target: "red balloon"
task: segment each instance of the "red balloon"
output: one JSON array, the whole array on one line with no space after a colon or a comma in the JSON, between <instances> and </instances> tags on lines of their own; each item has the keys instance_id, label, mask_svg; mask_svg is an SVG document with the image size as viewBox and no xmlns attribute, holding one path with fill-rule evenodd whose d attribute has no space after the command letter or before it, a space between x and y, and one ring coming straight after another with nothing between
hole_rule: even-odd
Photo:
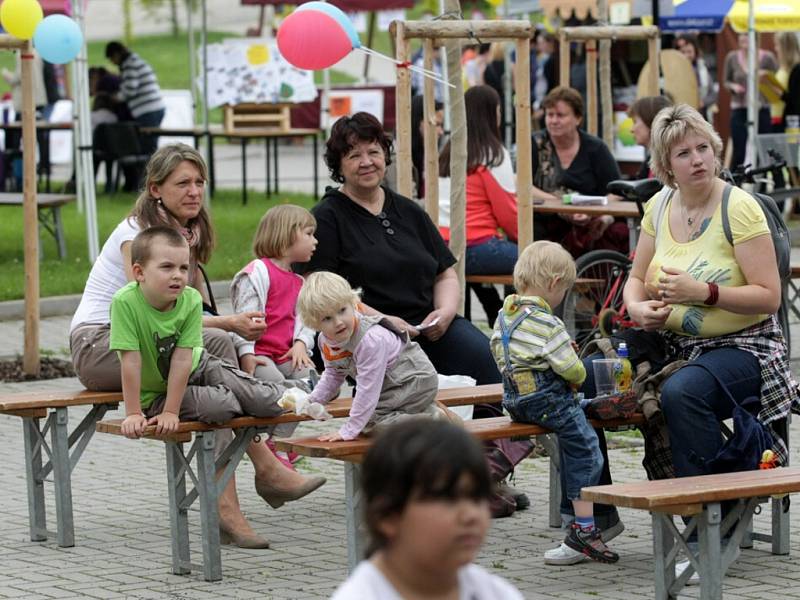
<instances>
[{"instance_id":1,"label":"red balloon","mask_svg":"<svg viewBox=\"0 0 800 600\"><path fill-rule=\"evenodd\" d=\"M284 19L277 33L277 45L282 56L295 67L308 70L318 70L330 67L348 54L353 48L350 38L337 21L326 13L313 10L294 11Z\"/></svg>"}]
</instances>

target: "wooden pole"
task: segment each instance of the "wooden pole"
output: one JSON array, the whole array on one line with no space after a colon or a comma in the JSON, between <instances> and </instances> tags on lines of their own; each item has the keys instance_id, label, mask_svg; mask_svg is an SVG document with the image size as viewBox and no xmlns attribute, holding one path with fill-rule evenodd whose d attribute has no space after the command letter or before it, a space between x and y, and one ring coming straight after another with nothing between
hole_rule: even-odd
<instances>
[{"instance_id":1,"label":"wooden pole","mask_svg":"<svg viewBox=\"0 0 800 600\"><path fill-rule=\"evenodd\" d=\"M565 34L563 28L559 33L559 85L568 87L570 84L570 43Z\"/></svg>"},{"instance_id":2,"label":"wooden pole","mask_svg":"<svg viewBox=\"0 0 800 600\"><path fill-rule=\"evenodd\" d=\"M599 70L602 129L603 139L608 148L613 152L614 127L613 124L613 97L611 81L611 63L610 58L611 40L601 40L599 43Z\"/></svg>"},{"instance_id":3,"label":"wooden pole","mask_svg":"<svg viewBox=\"0 0 800 600\"><path fill-rule=\"evenodd\" d=\"M596 136L598 131L597 86L597 46L595 40L590 40L585 43L586 55L585 59L586 69L587 101L587 130L589 134Z\"/></svg>"},{"instance_id":4,"label":"wooden pole","mask_svg":"<svg viewBox=\"0 0 800 600\"><path fill-rule=\"evenodd\" d=\"M39 245L36 188L36 131L33 86L33 51L31 43L27 42L21 52L22 118L23 160L24 267L25 271L25 307L23 369L26 374L37 377L40 369L39 352L39 295L40 291L39 278Z\"/></svg>"},{"instance_id":5,"label":"wooden pole","mask_svg":"<svg viewBox=\"0 0 800 600\"><path fill-rule=\"evenodd\" d=\"M648 51L650 63L650 71L648 79L648 95L653 96L659 95L659 76L660 60L659 41L658 37L653 37L648 40Z\"/></svg>"},{"instance_id":6,"label":"wooden pole","mask_svg":"<svg viewBox=\"0 0 800 600\"><path fill-rule=\"evenodd\" d=\"M435 110L435 88L434 81L428 77L424 77L424 107L423 130L424 154L424 173L417 173L418 177L425 179L425 202L426 210L434 224L438 226L439 222L438 157L438 141ZM437 51L434 46L433 40L428 38L423 41L424 68L433 71L433 54Z\"/></svg>"},{"instance_id":7,"label":"wooden pole","mask_svg":"<svg viewBox=\"0 0 800 600\"><path fill-rule=\"evenodd\" d=\"M411 89L410 72L408 68L398 68L396 82L396 138L397 178L398 192L407 197L412 197L413 193L412 162L411 155ZM397 47L396 59L402 63L410 62L409 42L405 32L405 22L396 21L392 24L395 28L395 36Z\"/></svg>"},{"instance_id":8,"label":"wooden pole","mask_svg":"<svg viewBox=\"0 0 800 600\"><path fill-rule=\"evenodd\" d=\"M530 94L530 38L516 40L516 57L515 90L517 155L516 166L516 184L518 207L518 253L533 241L533 222L534 214L532 198L531 144L531 120L532 116Z\"/></svg>"},{"instance_id":9,"label":"wooden pole","mask_svg":"<svg viewBox=\"0 0 800 600\"><path fill-rule=\"evenodd\" d=\"M529 22L517 20L466 21L441 19L434 21L404 21L404 35L405 39L418 38L434 38L463 40L477 38L483 40L516 39L529 38L531 34L531 26ZM460 7L456 7L456 11L460 12Z\"/></svg>"},{"instance_id":10,"label":"wooden pole","mask_svg":"<svg viewBox=\"0 0 800 600\"><path fill-rule=\"evenodd\" d=\"M560 30L560 36L573 41L581 41L609 39L618 40L636 40L657 38L659 34L658 28L654 26L579 26L577 27L565 27Z\"/></svg>"}]
</instances>

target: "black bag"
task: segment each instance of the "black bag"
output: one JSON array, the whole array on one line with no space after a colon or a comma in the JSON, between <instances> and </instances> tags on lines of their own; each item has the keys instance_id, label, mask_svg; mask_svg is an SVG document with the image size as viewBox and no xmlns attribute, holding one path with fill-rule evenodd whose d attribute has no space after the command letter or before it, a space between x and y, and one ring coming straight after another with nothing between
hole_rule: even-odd
<instances>
[{"instance_id":1,"label":"black bag","mask_svg":"<svg viewBox=\"0 0 800 600\"><path fill-rule=\"evenodd\" d=\"M723 473L753 470L757 470L764 451L773 448L774 443L769 428L757 419L757 414L761 407L760 399L756 396L751 396L739 403L735 400L727 387L712 370L701 364L691 363L709 372L720 386L725 394L735 406L733 412L734 429L733 433L723 444L716 456L708 461L697 457L711 473Z\"/></svg>"}]
</instances>

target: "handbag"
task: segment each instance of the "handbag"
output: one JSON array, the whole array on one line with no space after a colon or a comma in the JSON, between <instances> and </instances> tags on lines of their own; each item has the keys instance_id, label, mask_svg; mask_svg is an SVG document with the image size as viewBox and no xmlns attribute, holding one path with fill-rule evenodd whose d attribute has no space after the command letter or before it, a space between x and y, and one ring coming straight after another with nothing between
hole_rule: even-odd
<instances>
[{"instance_id":1,"label":"handbag","mask_svg":"<svg viewBox=\"0 0 800 600\"><path fill-rule=\"evenodd\" d=\"M761 458L765 450L772 450L774 443L770 429L756 418L761 406L760 398L756 396L749 397L740 402L736 401L723 381L710 369L704 365L693 363L694 366L702 367L715 379L725 394L734 405L733 415L734 429L733 434L726 439L716 456L711 459L704 459L696 457L710 473L723 473L752 470L758 469Z\"/></svg>"}]
</instances>

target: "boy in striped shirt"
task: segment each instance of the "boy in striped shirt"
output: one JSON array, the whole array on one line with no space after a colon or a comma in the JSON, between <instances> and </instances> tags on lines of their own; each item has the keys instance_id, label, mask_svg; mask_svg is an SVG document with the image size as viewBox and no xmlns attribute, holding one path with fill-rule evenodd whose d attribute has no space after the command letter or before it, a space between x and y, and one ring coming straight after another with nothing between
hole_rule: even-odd
<instances>
[{"instance_id":1,"label":"boy in striped shirt","mask_svg":"<svg viewBox=\"0 0 800 600\"><path fill-rule=\"evenodd\" d=\"M545 553L545 563L561 565L579 563L587 557L600 562L614 563L619 557L605 545L594 522L592 503L580 500L580 489L599 483L603 461L597 437L579 405L575 391L586 379L586 371L562 322L551 309L559 305L576 278L575 264L569 253L557 243L539 240L527 247L520 256L514 268L514 284L518 293L507 297L496 321L491 342L491 349L503 377L503 406L515 421L538 424L555 432L559 443L560 464L566 476L565 493L573 505L576 517L561 546Z\"/></svg>"}]
</instances>

